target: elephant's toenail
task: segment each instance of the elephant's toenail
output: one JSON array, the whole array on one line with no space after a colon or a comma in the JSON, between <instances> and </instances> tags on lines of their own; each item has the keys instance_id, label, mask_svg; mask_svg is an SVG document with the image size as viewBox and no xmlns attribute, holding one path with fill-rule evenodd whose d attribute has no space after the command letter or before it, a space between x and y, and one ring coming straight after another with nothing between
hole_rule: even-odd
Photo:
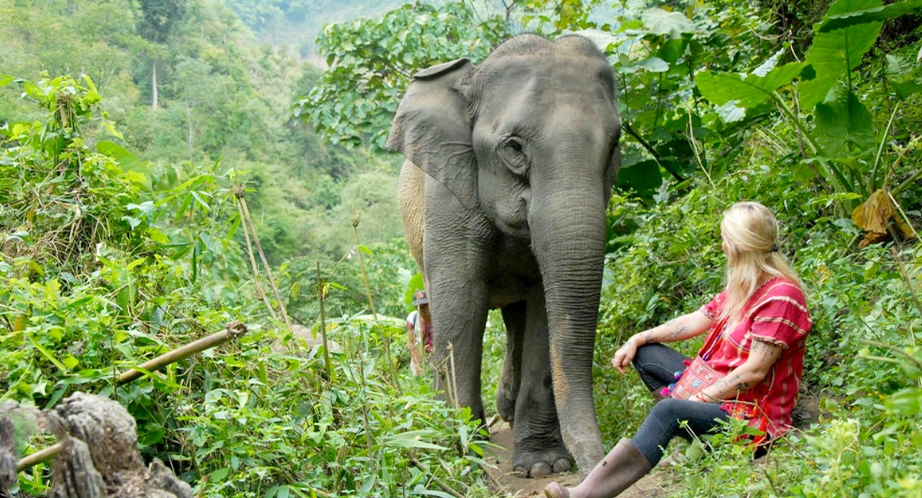
<instances>
[{"instance_id":1,"label":"elephant's toenail","mask_svg":"<svg viewBox=\"0 0 922 498\"><path fill-rule=\"evenodd\" d=\"M539 462L532 465L530 471L530 477L537 479L544 477L551 474L552 470L549 464L545 462Z\"/></svg>"},{"instance_id":2,"label":"elephant's toenail","mask_svg":"<svg viewBox=\"0 0 922 498\"><path fill-rule=\"evenodd\" d=\"M554 464L553 471L555 473L561 473L566 472L570 470L572 465L569 459L561 458L556 460Z\"/></svg>"}]
</instances>

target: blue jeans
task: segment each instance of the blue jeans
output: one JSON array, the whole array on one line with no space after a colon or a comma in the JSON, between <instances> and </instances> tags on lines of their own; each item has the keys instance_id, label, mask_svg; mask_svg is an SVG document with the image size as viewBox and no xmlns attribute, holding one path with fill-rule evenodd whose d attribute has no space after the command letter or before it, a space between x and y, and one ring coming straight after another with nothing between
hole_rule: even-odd
<instances>
[{"instance_id":1,"label":"blue jeans","mask_svg":"<svg viewBox=\"0 0 922 498\"><path fill-rule=\"evenodd\" d=\"M726 421L730 417L720 407L720 403L706 403L667 398L657 403L631 441L654 467L661 460L665 448L673 437L678 436L690 441L693 436L699 436L720 431L720 421ZM648 344L638 348L633 363L646 387L655 393L674 381L675 372L684 370L686 357L662 344ZM687 423L686 427L681 426L683 421Z\"/></svg>"}]
</instances>

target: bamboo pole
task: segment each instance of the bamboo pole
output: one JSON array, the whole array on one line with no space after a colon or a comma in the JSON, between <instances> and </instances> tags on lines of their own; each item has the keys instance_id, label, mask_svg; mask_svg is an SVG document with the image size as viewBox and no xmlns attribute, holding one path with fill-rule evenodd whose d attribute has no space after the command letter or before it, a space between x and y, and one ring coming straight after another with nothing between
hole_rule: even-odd
<instances>
[{"instance_id":1,"label":"bamboo pole","mask_svg":"<svg viewBox=\"0 0 922 498\"><path fill-rule=\"evenodd\" d=\"M323 346L323 351L325 364L327 371L328 381L333 382L333 369L329 353L329 344L326 331L325 320L325 311L324 309L325 295L321 273L320 264L320 260L316 261L318 289L318 297L320 317L320 327Z\"/></svg>"},{"instance_id":2,"label":"bamboo pole","mask_svg":"<svg viewBox=\"0 0 922 498\"><path fill-rule=\"evenodd\" d=\"M145 371L152 372L160 369L168 365L217 346L244 335L247 331L247 326L239 322L234 322L227 325L226 329L190 343L168 352L138 366ZM144 371L133 368L121 373L117 381L119 385L132 381L142 376Z\"/></svg>"},{"instance_id":3,"label":"bamboo pole","mask_svg":"<svg viewBox=\"0 0 922 498\"><path fill-rule=\"evenodd\" d=\"M250 261L253 274L254 282L257 293L266 306L269 313L272 318L278 320L277 315L262 287L259 277L258 265L254 256L246 217L243 210L242 203L237 202L237 205L239 213L247 247L247 251ZM238 185L235 189L235 194L238 198L242 198L243 194L243 187ZM239 187L239 193L237 190Z\"/></svg>"},{"instance_id":4,"label":"bamboo pole","mask_svg":"<svg viewBox=\"0 0 922 498\"><path fill-rule=\"evenodd\" d=\"M360 248L360 242L357 229L360 221L360 214L358 209L354 209L352 223L355 246L360 265L361 273L370 307L375 320L379 319L376 311L364 261L364 256ZM383 334L386 361L388 367L385 372L385 376L390 376L399 397L402 396L402 390L399 381L399 377L396 372L395 364L392 358L390 336L386 333Z\"/></svg>"},{"instance_id":5,"label":"bamboo pole","mask_svg":"<svg viewBox=\"0 0 922 498\"><path fill-rule=\"evenodd\" d=\"M440 488L446 493L454 497L459 498L463 498L463 495L453 489L445 483L440 479L433 476L432 479L436 484ZM429 469L421 462L414 457L416 456L411 456L410 461L415 467L424 473L428 473Z\"/></svg>"},{"instance_id":6,"label":"bamboo pole","mask_svg":"<svg viewBox=\"0 0 922 498\"><path fill-rule=\"evenodd\" d=\"M448 347L450 363L450 383L448 387L452 392L452 397L454 400L454 408L460 408L460 401L458 397L458 393L454 355L453 345L450 341Z\"/></svg>"},{"instance_id":7,"label":"bamboo pole","mask_svg":"<svg viewBox=\"0 0 922 498\"><path fill-rule=\"evenodd\" d=\"M240 337L248 331L246 325L239 322L234 322L227 325L226 329L190 343L173 350L144 363L138 367L146 371L151 372L158 370L168 365ZM17 473L38 464L51 460L60 453L63 447L61 443L57 443L51 446L24 457L17 464ZM130 369L120 374L117 381L119 385L135 380L143 375L142 370Z\"/></svg>"},{"instance_id":8,"label":"bamboo pole","mask_svg":"<svg viewBox=\"0 0 922 498\"><path fill-rule=\"evenodd\" d=\"M360 243L357 230L360 220L360 216L359 212L356 208L353 213L352 225L353 229L354 241L358 258L359 260L361 273L365 287L368 301L374 318L377 319L377 313L375 309L374 303L365 267L363 254L360 248Z\"/></svg>"},{"instance_id":9,"label":"bamboo pole","mask_svg":"<svg viewBox=\"0 0 922 498\"><path fill-rule=\"evenodd\" d=\"M49 461L59 454L63 448L62 443L57 443L49 447L36 452L25 457L20 460L17 465L17 473L43 462Z\"/></svg>"},{"instance_id":10,"label":"bamboo pole","mask_svg":"<svg viewBox=\"0 0 922 498\"><path fill-rule=\"evenodd\" d=\"M278 303L280 312L289 331L292 332L292 328L284 302L281 298L280 293L276 284L271 270L252 221L250 213L242 191L235 193L245 216L245 223L252 232L253 238L262 262L267 274L268 279Z\"/></svg>"}]
</instances>

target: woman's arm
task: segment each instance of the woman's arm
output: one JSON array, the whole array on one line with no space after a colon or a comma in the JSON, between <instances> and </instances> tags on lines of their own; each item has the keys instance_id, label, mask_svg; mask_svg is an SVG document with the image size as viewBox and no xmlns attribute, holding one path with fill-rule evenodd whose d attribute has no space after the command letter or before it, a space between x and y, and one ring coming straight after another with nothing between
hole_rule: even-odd
<instances>
[{"instance_id":1,"label":"woman's arm","mask_svg":"<svg viewBox=\"0 0 922 498\"><path fill-rule=\"evenodd\" d=\"M630 364L636 353L637 348L643 345L653 343L674 342L683 340L700 335L708 330L713 321L699 310L678 317L666 323L634 335L626 341L624 345L617 351L612 361L613 366L621 373L625 373L624 368Z\"/></svg>"},{"instance_id":2,"label":"woman's arm","mask_svg":"<svg viewBox=\"0 0 922 498\"><path fill-rule=\"evenodd\" d=\"M748 360L711 386L694 395L690 400L706 402L717 402L735 398L739 392L747 390L756 385L764 379L782 353L783 348L778 345L754 339L751 348Z\"/></svg>"}]
</instances>

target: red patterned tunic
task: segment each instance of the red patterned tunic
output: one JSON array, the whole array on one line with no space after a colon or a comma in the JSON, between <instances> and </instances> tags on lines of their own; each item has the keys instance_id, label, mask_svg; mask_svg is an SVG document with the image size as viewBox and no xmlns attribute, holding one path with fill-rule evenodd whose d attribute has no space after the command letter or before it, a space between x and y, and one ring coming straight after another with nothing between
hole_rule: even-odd
<instances>
[{"instance_id":1,"label":"red patterned tunic","mask_svg":"<svg viewBox=\"0 0 922 498\"><path fill-rule=\"evenodd\" d=\"M736 400L723 403L722 408L732 415L750 419L750 424L768 433L774 438L786 432L791 424L791 414L798 397L800 383L802 376L806 339L812 323L803 292L794 282L778 277L771 279L753 294L743 311L743 318L728 334L723 320L717 320L725 300L725 293L721 293L710 302L701 308L701 312L713 320L708 336L717 333L723 334L711 351L700 350L699 354L715 370L725 375L746 361L754 339L783 347L781 355L761 382L750 389L740 392Z\"/></svg>"}]
</instances>

